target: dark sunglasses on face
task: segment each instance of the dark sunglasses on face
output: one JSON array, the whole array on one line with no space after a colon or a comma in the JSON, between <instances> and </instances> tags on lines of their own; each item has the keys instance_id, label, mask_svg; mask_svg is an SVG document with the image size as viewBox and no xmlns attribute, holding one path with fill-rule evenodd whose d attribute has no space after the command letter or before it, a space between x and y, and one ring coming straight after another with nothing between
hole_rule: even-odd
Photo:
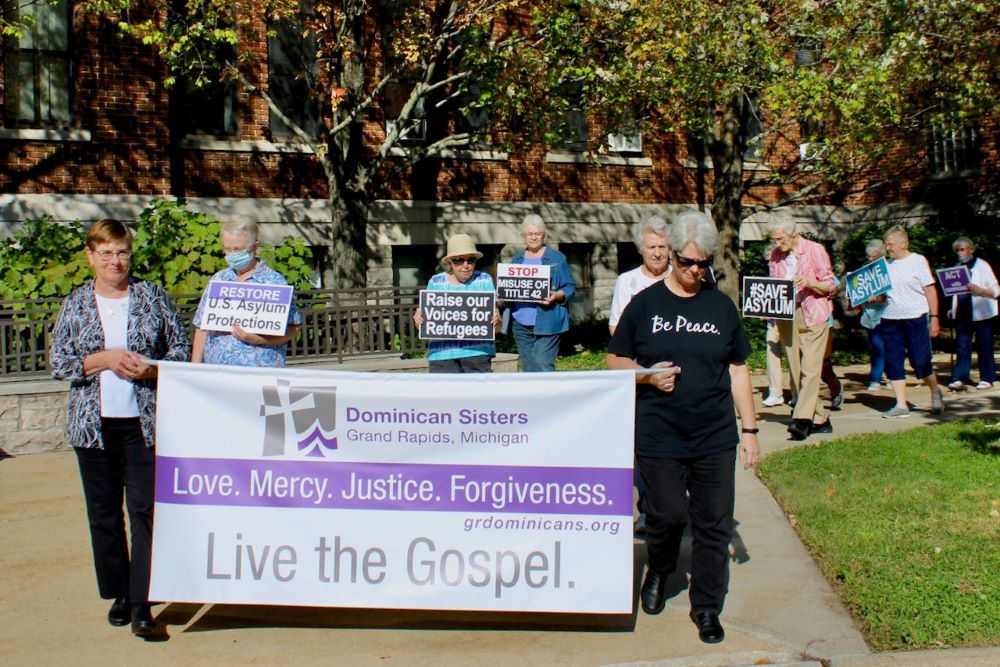
<instances>
[{"instance_id":1,"label":"dark sunglasses on face","mask_svg":"<svg viewBox=\"0 0 1000 667\"><path fill-rule=\"evenodd\" d=\"M450 259L453 264L460 265L464 264L475 265L477 259L473 257L463 257L459 258L455 257Z\"/></svg>"},{"instance_id":2,"label":"dark sunglasses on face","mask_svg":"<svg viewBox=\"0 0 1000 667\"><path fill-rule=\"evenodd\" d=\"M677 263L681 268L689 268L692 266L696 266L701 269L708 269L712 264L715 258L711 257L703 260L697 260L685 257L675 252L674 256Z\"/></svg>"}]
</instances>

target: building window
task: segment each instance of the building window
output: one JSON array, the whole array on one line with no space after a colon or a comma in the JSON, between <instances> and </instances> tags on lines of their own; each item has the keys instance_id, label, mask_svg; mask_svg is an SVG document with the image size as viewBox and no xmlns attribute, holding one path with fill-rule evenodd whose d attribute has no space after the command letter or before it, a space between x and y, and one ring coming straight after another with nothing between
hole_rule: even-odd
<instances>
[{"instance_id":1,"label":"building window","mask_svg":"<svg viewBox=\"0 0 1000 667\"><path fill-rule=\"evenodd\" d=\"M395 81L387 84L384 90L384 110L386 121L386 136L394 131L399 123L399 118L412 92L412 86L400 81ZM421 144L427 141L427 124L424 98L422 97L415 102L404 127L400 127L398 142L405 144Z\"/></svg>"},{"instance_id":2,"label":"building window","mask_svg":"<svg viewBox=\"0 0 1000 667\"><path fill-rule=\"evenodd\" d=\"M582 92L578 86L568 87L564 95L565 104L561 112L562 116L562 138L557 147L565 150L577 152L585 152L588 147L588 129L586 115L582 105Z\"/></svg>"},{"instance_id":3,"label":"building window","mask_svg":"<svg viewBox=\"0 0 1000 667\"><path fill-rule=\"evenodd\" d=\"M276 106L296 125L310 137L317 137L319 133L320 111L318 101L311 94L315 65L316 41L314 34L302 38L302 30L293 24L284 23L276 27L273 35L269 40L269 93ZM285 138L294 136L293 130L272 111L270 118L270 130L276 138Z\"/></svg>"},{"instance_id":4,"label":"building window","mask_svg":"<svg viewBox=\"0 0 1000 667\"><path fill-rule=\"evenodd\" d=\"M981 165L981 154L979 148L979 137L974 127L969 126L957 121L933 121L929 127L928 136L929 140L928 153L931 174L937 176L957 175L965 172L978 171Z\"/></svg>"},{"instance_id":5,"label":"building window","mask_svg":"<svg viewBox=\"0 0 1000 667\"><path fill-rule=\"evenodd\" d=\"M222 74L217 70L204 70L200 76L191 76L181 81L184 111L185 133L189 135L204 135L216 137L232 137L238 134L237 89L234 82L220 80Z\"/></svg>"},{"instance_id":6,"label":"building window","mask_svg":"<svg viewBox=\"0 0 1000 667\"><path fill-rule=\"evenodd\" d=\"M69 39L70 20L69 3L65 0L52 2L4 2L4 22L18 22L26 25L22 36L6 38L4 46L4 95L5 117L8 124L41 127L57 127L70 125L70 68Z\"/></svg>"},{"instance_id":7,"label":"building window","mask_svg":"<svg viewBox=\"0 0 1000 667\"><path fill-rule=\"evenodd\" d=\"M400 287L416 287L426 285L430 277L442 269L439 263L439 246L428 244L418 244L416 245L397 245L392 247L392 271L393 285Z\"/></svg>"},{"instance_id":8,"label":"building window","mask_svg":"<svg viewBox=\"0 0 1000 667\"><path fill-rule=\"evenodd\" d=\"M741 126L741 132L745 145L743 157L745 161L760 162L763 158L763 146L762 137L763 127L759 111L759 101L756 93L747 97L742 109Z\"/></svg>"}]
</instances>

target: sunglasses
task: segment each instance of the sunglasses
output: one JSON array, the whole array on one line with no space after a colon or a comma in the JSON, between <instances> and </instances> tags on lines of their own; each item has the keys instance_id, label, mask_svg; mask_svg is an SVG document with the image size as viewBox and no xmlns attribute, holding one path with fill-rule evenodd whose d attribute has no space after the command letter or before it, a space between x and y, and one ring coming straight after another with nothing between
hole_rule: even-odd
<instances>
[{"instance_id":1,"label":"sunglasses","mask_svg":"<svg viewBox=\"0 0 1000 667\"><path fill-rule=\"evenodd\" d=\"M464 264L475 265L477 258L473 257L454 257L449 259L452 264L460 265Z\"/></svg>"},{"instance_id":2,"label":"sunglasses","mask_svg":"<svg viewBox=\"0 0 1000 667\"><path fill-rule=\"evenodd\" d=\"M712 264L715 258L711 257L703 260L698 260L682 256L678 253L674 252L674 256L677 263L680 267L686 269L696 265L701 270L708 269Z\"/></svg>"}]
</instances>

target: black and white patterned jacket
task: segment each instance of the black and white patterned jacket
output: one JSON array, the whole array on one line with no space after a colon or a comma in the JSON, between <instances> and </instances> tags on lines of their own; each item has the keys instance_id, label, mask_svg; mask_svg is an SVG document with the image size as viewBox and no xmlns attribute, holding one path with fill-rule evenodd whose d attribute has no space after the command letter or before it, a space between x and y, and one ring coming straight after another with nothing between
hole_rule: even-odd
<instances>
[{"instance_id":1,"label":"black and white patterned jacket","mask_svg":"<svg viewBox=\"0 0 1000 667\"><path fill-rule=\"evenodd\" d=\"M53 340L50 355L50 367L54 378L71 381L68 409L68 435L71 446L81 448L104 448L101 436L100 374L84 375L84 358L103 349L105 344L93 283L77 289L65 299L53 330ZM187 361L190 357L189 339L175 308L164 290L155 283L130 278L127 349L150 359L178 361ZM134 381L143 435L147 446L154 447L156 378Z\"/></svg>"}]
</instances>

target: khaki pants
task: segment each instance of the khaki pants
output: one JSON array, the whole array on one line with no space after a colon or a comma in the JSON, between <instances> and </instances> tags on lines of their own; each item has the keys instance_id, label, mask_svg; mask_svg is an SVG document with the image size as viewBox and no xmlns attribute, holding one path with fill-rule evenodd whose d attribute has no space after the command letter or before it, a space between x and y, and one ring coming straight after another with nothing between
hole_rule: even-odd
<instances>
[{"instance_id":1,"label":"khaki pants","mask_svg":"<svg viewBox=\"0 0 1000 667\"><path fill-rule=\"evenodd\" d=\"M796 307L794 322L785 320L778 322L779 337L789 362L791 388L793 395L797 395L797 401L793 413L793 419L801 419L816 423L824 423L828 417L828 410L819 400L819 391L821 380L822 363L829 331L828 322L824 320L813 327L806 326L801 308Z\"/></svg>"},{"instance_id":2,"label":"khaki pants","mask_svg":"<svg viewBox=\"0 0 1000 667\"><path fill-rule=\"evenodd\" d=\"M781 357L782 351L780 338L777 321L775 324L766 326L766 363L769 391L768 396L783 396L783 377L781 365Z\"/></svg>"}]
</instances>

